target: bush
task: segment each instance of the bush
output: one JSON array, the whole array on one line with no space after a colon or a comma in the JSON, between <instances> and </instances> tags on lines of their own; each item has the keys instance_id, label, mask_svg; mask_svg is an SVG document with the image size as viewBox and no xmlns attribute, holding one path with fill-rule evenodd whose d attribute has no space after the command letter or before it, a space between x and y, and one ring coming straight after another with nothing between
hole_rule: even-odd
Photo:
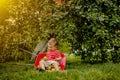
<instances>
[{"instance_id":1,"label":"bush","mask_svg":"<svg viewBox=\"0 0 120 80\"><path fill-rule=\"evenodd\" d=\"M15 0L11 0L14 1L14 5L10 6L9 13L9 21L5 22L4 27L7 26L6 31L4 31L5 28L1 28L3 32L0 36L1 38L3 37L4 39L1 39L1 50L2 54L1 55L6 57L6 54L11 56L16 55L13 58L16 56L16 60L22 57L26 57L31 55L22 56L19 54L19 50L17 50L21 47L26 49L30 51L34 51L33 50L40 39L46 40L50 37L56 37L59 41L64 43L65 42L70 43L68 47L72 48L72 53L75 53L76 55L80 55L82 60L85 62L95 63L100 62L104 62L108 61L119 62L120 60L120 41L119 43L120 37L120 19L119 15L120 11L119 6L120 1L118 0L66 0L61 0L59 3L55 4L57 0L41 0L31 1L33 0L25 1L20 1L16 2ZM9 50L11 50L11 46L13 46L12 51ZM13 22L10 21L12 19ZM8 34L10 35L5 35ZM8 43L10 42L11 44Z\"/></svg>"},{"instance_id":2,"label":"bush","mask_svg":"<svg viewBox=\"0 0 120 80\"><path fill-rule=\"evenodd\" d=\"M74 53L77 55L81 55L84 62L88 62L93 63L110 61L117 62L119 62L120 60L119 53L120 55L120 44L119 40L120 34L120 29L119 24L120 26L119 4L120 2L117 0L90 0L92 1L84 0L74 0L76 1L70 0L65 0L64 2L59 5L52 7L51 11L48 15L43 18L44 22L41 23L44 24L44 27L42 27L43 31L44 29L48 35L51 34L55 36L57 36L57 38L64 41L65 40L71 43L72 51ZM50 5L48 6L52 6L54 5Z\"/></svg>"}]
</instances>

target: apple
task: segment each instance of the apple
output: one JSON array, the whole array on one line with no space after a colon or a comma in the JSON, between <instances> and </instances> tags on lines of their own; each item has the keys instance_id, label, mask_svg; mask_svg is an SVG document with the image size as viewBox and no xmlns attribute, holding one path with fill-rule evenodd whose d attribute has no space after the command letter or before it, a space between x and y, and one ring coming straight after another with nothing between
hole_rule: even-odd
<instances>
[{"instance_id":1,"label":"apple","mask_svg":"<svg viewBox=\"0 0 120 80\"><path fill-rule=\"evenodd\" d=\"M45 60L49 59L45 56L44 58L43 56L43 60L47 61Z\"/></svg>"},{"instance_id":2,"label":"apple","mask_svg":"<svg viewBox=\"0 0 120 80\"><path fill-rule=\"evenodd\" d=\"M48 65L47 70L51 70L51 66L49 66Z\"/></svg>"},{"instance_id":3,"label":"apple","mask_svg":"<svg viewBox=\"0 0 120 80\"><path fill-rule=\"evenodd\" d=\"M52 68L51 71L55 71L55 68Z\"/></svg>"}]
</instances>

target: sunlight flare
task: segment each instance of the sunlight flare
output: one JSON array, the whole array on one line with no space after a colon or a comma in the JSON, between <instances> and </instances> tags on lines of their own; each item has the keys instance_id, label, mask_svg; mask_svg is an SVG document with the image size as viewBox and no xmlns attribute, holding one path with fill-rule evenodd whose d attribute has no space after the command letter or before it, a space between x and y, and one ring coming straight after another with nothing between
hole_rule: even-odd
<instances>
[{"instance_id":1,"label":"sunlight flare","mask_svg":"<svg viewBox=\"0 0 120 80\"><path fill-rule=\"evenodd\" d=\"M7 1L8 0L0 0L0 8L4 6L5 6L5 5Z\"/></svg>"}]
</instances>

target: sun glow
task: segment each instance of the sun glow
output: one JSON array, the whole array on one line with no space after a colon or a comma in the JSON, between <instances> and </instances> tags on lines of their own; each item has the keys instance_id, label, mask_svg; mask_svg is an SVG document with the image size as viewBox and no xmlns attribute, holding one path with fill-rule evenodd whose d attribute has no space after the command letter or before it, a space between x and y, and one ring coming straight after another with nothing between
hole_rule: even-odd
<instances>
[{"instance_id":1,"label":"sun glow","mask_svg":"<svg viewBox=\"0 0 120 80\"><path fill-rule=\"evenodd\" d=\"M0 8L5 6L7 0L0 0Z\"/></svg>"},{"instance_id":2,"label":"sun glow","mask_svg":"<svg viewBox=\"0 0 120 80\"><path fill-rule=\"evenodd\" d=\"M9 9L8 5L10 4L10 0L0 0L0 23L3 23L1 22L8 18L9 14Z\"/></svg>"}]
</instances>

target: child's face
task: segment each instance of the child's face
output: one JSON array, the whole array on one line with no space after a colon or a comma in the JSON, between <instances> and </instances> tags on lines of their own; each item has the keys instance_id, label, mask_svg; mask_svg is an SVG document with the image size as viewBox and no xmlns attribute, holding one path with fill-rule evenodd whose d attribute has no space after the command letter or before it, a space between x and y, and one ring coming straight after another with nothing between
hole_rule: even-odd
<instances>
[{"instance_id":1,"label":"child's face","mask_svg":"<svg viewBox=\"0 0 120 80\"><path fill-rule=\"evenodd\" d=\"M48 50L55 50L56 48L56 43L50 40L48 42Z\"/></svg>"}]
</instances>

